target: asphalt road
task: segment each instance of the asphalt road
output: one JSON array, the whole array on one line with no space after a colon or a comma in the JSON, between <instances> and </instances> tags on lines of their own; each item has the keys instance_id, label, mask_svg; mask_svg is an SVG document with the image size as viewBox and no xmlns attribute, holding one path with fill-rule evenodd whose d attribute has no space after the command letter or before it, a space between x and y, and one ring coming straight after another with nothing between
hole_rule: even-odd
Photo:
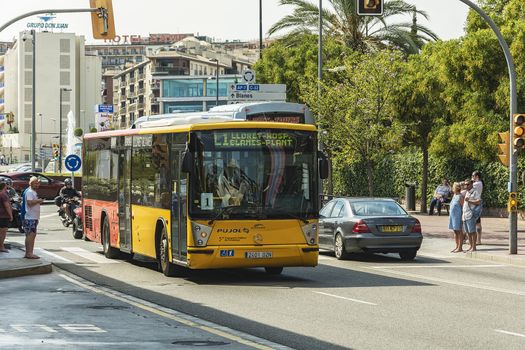
<instances>
[{"instance_id":1,"label":"asphalt road","mask_svg":"<svg viewBox=\"0 0 525 350\"><path fill-rule=\"evenodd\" d=\"M73 239L70 231L61 226L53 205L43 206L41 231L36 244L42 256L54 262L60 268L104 288L128 295L220 325L273 342L297 349L337 349L342 348L365 349L457 349L524 349L525 343L525 268L468 259L456 254L450 254L451 242L441 239L425 239L422 250L414 262L401 262L396 255L355 256L352 260L339 261L329 254L322 254L317 268L288 268L279 276L269 276L261 269L186 271L181 277L167 278L157 271L155 263L142 258L129 261L104 259L99 244ZM22 237L11 229L7 238L12 241L21 241ZM140 334L141 330L133 327L132 331Z\"/></svg>"}]
</instances>

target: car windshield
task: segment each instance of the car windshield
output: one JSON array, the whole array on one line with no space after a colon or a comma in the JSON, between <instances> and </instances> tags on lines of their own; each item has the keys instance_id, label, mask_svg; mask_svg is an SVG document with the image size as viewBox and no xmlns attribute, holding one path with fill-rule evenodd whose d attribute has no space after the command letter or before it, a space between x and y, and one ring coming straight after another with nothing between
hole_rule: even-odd
<instances>
[{"instance_id":1,"label":"car windshield","mask_svg":"<svg viewBox=\"0 0 525 350\"><path fill-rule=\"evenodd\" d=\"M384 201L372 200L370 201L357 201L351 202L351 206L353 214L357 216L399 216L408 215L405 211L400 205L395 202L391 201Z\"/></svg>"},{"instance_id":2,"label":"car windshield","mask_svg":"<svg viewBox=\"0 0 525 350\"><path fill-rule=\"evenodd\" d=\"M316 146L315 133L305 131L261 129L253 130L235 130L203 131L196 132L193 137L195 152L195 167L192 185L190 213L191 217L212 218L234 217L239 218L313 218L318 216L316 164Z\"/></svg>"}]
</instances>

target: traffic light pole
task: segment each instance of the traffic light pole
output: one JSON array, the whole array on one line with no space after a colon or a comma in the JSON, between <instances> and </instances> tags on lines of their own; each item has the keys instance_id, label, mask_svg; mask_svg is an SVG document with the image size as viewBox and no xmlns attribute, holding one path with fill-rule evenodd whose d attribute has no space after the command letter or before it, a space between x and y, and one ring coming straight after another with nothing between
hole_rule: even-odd
<instances>
[{"instance_id":1,"label":"traffic light pole","mask_svg":"<svg viewBox=\"0 0 525 350\"><path fill-rule=\"evenodd\" d=\"M490 17L478 6L469 0L460 0L479 14L489 25L496 35L501 46L504 52L509 72L510 88L510 132L512 135L513 125L513 115L517 113L516 74L512 56L509 47L499 29ZM517 154L511 141L510 143L509 153L510 159L508 193L517 192ZM517 212L511 211L509 214L509 254L517 254Z\"/></svg>"},{"instance_id":2,"label":"traffic light pole","mask_svg":"<svg viewBox=\"0 0 525 350\"><path fill-rule=\"evenodd\" d=\"M100 12L100 9L96 8L89 8L85 9L51 9L39 10L28 12L12 19L1 26L0 27L0 33L9 26L14 23L24 18L40 14L53 13L73 13L96 12Z\"/></svg>"}]
</instances>

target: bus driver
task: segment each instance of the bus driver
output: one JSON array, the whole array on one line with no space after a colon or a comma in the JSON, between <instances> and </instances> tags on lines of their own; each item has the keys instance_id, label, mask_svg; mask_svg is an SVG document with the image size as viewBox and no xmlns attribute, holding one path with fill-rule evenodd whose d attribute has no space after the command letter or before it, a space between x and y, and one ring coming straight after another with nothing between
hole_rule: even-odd
<instances>
[{"instance_id":1,"label":"bus driver","mask_svg":"<svg viewBox=\"0 0 525 350\"><path fill-rule=\"evenodd\" d=\"M232 205L240 205L244 197L248 190L249 186L243 178L241 174L241 171L236 160L232 158L228 162L227 167L219 174L218 181L217 192L222 201L222 206L225 207Z\"/></svg>"}]
</instances>

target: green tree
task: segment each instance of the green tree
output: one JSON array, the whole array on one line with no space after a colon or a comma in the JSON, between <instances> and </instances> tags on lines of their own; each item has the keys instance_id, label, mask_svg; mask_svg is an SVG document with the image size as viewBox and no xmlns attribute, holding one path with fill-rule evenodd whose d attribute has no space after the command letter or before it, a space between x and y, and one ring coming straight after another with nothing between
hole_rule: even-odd
<instances>
[{"instance_id":1,"label":"green tree","mask_svg":"<svg viewBox=\"0 0 525 350\"><path fill-rule=\"evenodd\" d=\"M370 196L374 195L373 169L375 165L384 155L395 151L400 144L402 132L394 117L394 97L395 87L400 77L402 57L398 52L382 51L374 54L363 54L355 53L347 58L344 63L344 68L334 73L335 77L323 82L320 95L317 91L317 82L310 82L303 86L303 98L318 117L319 128L328 132L323 137L323 141L333 157L334 168L341 170L347 165L365 161L368 184L368 192Z\"/></svg>"},{"instance_id":2,"label":"green tree","mask_svg":"<svg viewBox=\"0 0 525 350\"><path fill-rule=\"evenodd\" d=\"M397 110L397 114L405 127L405 135L404 140L406 145L414 145L420 148L422 156L421 203L421 212L426 212L428 180L429 178L429 150L434 133L445 121L444 114L446 110L441 96L443 88L440 82L436 71L429 61L428 52L424 52L420 55L413 55L405 65L403 72L403 76L398 85L398 90L396 94L396 100L394 105ZM411 181L417 180L415 175Z\"/></svg>"},{"instance_id":3,"label":"green tree","mask_svg":"<svg viewBox=\"0 0 525 350\"><path fill-rule=\"evenodd\" d=\"M438 39L437 35L427 28L413 21L397 23L391 20L396 17L415 14L428 18L425 12L419 10L413 5L409 4L402 0L385 0L383 16L357 16L356 0L329 0L332 9L323 8L323 29L328 36L359 52L370 52L379 50L387 47L400 49L409 54L418 52L424 43ZM268 32L270 36L283 30L291 30L284 38L293 43L298 34L309 33L314 33L318 32L319 7L307 0L281 0L280 4L294 7L293 13L284 17L273 25Z\"/></svg>"},{"instance_id":4,"label":"green tree","mask_svg":"<svg viewBox=\"0 0 525 350\"><path fill-rule=\"evenodd\" d=\"M262 57L254 66L257 74L257 80L261 83L286 84L287 100L291 102L305 102L301 99L300 92L300 84L304 81L317 81L317 36L310 34L302 34L296 38L296 45L292 47L288 47L282 40L277 40L264 50ZM323 51L326 57L325 64L326 69L340 66L345 58L352 52L349 48L327 37Z\"/></svg>"}]
</instances>

